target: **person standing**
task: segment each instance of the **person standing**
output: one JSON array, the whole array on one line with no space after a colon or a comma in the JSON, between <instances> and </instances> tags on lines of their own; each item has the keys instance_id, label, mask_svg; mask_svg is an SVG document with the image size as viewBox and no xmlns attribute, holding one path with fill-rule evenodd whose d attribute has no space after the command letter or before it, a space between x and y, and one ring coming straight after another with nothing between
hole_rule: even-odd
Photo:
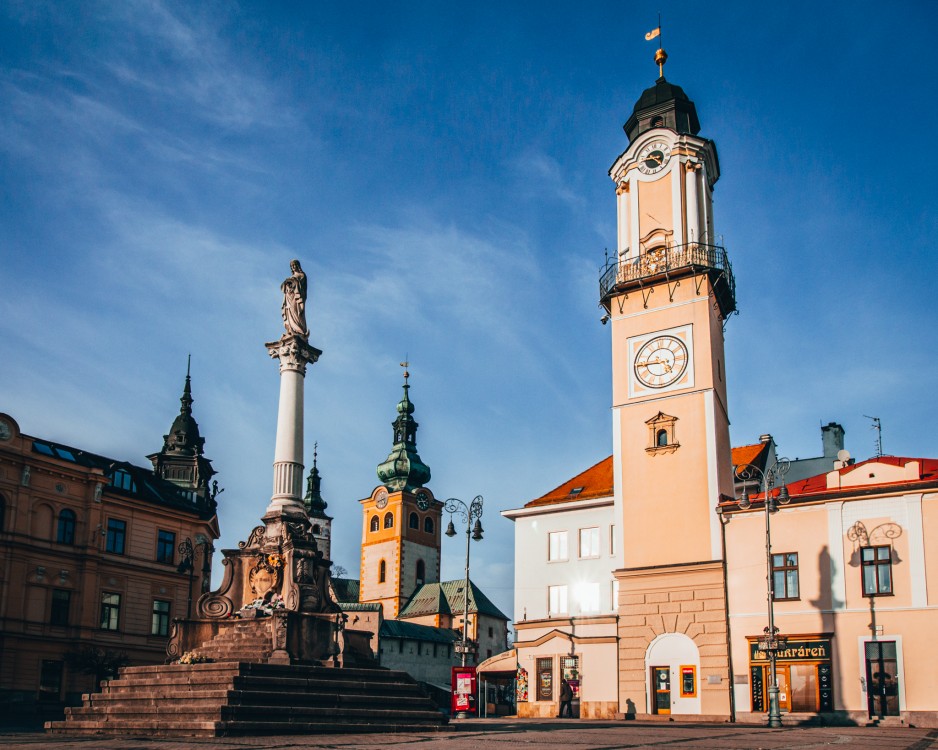
<instances>
[{"instance_id":1,"label":"person standing","mask_svg":"<svg viewBox=\"0 0 938 750\"><path fill-rule=\"evenodd\" d=\"M566 678L562 678L560 690L560 705L559 718L564 718L564 710L566 709L569 718L573 718L572 705L573 692L571 687Z\"/></svg>"}]
</instances>

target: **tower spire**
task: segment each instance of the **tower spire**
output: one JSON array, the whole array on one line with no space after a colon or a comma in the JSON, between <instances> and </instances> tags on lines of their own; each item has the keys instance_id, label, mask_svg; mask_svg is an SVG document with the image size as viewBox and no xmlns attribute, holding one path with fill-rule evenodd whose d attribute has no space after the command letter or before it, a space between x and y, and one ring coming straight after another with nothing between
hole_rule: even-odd
<instances>
[{"instance_id":1,"label":"tower spire","mask_svg":"<svg viewBox=\"0 0 938 750\"><path fill-rule=\"evenodd\" d=\"M394 440L392 450L387 459L377 467L377 474L382 483L392 491L411 490L421 487L430 480L430 468L422 462L417 451L416 434L418 423L413 419L414 406L409 397L409 363L406 359L401 365L404 370L403 397L397 406L398 416L392 424L394 432Z\"/></svg>"},{"instance_id":2,"label":"tower spire","mask_svg":"<svg viewBox=\"0 0 938 750\"><path fill-rule=\"evenodd\" d=\"M327 504L323 498L321 492L321 477L317 466L318 448L318 442L314 443L313 462L310 472L307 478L307 488L304 500L304 504L306 508L307 514L311 516L324 517Z\"/></svg>"}]
</instances>

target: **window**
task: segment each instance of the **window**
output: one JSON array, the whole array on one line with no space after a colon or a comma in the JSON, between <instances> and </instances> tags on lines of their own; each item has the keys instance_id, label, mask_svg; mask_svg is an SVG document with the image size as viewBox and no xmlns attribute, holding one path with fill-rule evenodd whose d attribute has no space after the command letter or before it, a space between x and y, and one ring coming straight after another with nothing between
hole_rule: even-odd
<instances>
[{"instance_id":1,"label":"window","mask_svg":"<svg viewBox=\"0 0 938 750\"><path fill-rule=\"evenodd\" d=\"M594 527L579 530L579 558L594 558L599 557L599 531L598 527Z\"/></svg>"},{"instance_id":2,"label":"window","mask_svg":"<svg viewBox=\"0 0 938 750\"><path fill-rule=\"evenodd\" d=\"M427 533L434 533L435 529L433 518L428 516L424 520L424 531Z\"/></svg>"},{"instance_id":3,"label":"window","mask_svg":"<svg viewBox=\"0 0 938 750\"><path fill-rule=\"evenodd\" d=\"M564 614L568 612L567 597L567 585L559 585L557 586L549 586L548 589L549 602L548 615L551 616L558 614Z\"/></svg>"},{"instance_id":4,"label":"window","mask_svg":"<svg viewBox=\"0 0 938 750\"><path fill-rule=\"evenodd\" d=\"M62 679L64 663L62 661L48 660L43 660L41 664L39 691L39 696L40 700L59 700L61 696Z\"/></svg>"},{"instance_id":5,"label":"window","mask_svg":"<svg viewBox=\"0 0 938 750\"><path fill-rule=\"evenodd\" d=\"M50 624L60 626L64 626L68 625L71 592L69 590L53 589L52 593L50 615Z\"/></svg>"},{"instance_id":6,"label":"window","mask_svg":"<svg viewBox=\"0 0 938 750\"><path fill-rule=\"evenodd\" d=\"M419 518L417 513L413 512L409 514L409 528L414 529L419 529Z\"/></svg>"},{"instance_id":7,"label":"window","mask_svg":"<svg viewBox=\"0 0 938 750\"><path fill-rule=\"evenodd\" d=\"M386 564L385 560L381 560L379 566L379 583L384 583L386 580Z\"/></svg>"},{"instance_id":8,"label":"window","mask_svg":"<svg viewBox=\"0 0 938 750\"><path fill-rule=\"evenodd\" d=\"M169 632L170 612L170 601L154 600L152 608L151 635L160 636L168 636Z\"/></svg>"},{"instance_id":9,"label":"window","mask_svg":"<svg viewBox=\"0 0 938 750\"><path fill-rule=\"evenodd\" d=\"M576 591L579 609L583 613L592 613L600 611L600 587L598 582L581 582L576 585Z\"/></svg>"},{"instance_id":10,"label":"window","mask_svg":"<svg viewBox=\"0 0 938 750\"><path fill-rule=\"evenodd\" d=\"M568 559L567 531L549 532L549 561L559 561Z\"/></svg>"},{"instance_id":11,"label":"window","mask_svg":"<svg viewBox=\"0 0 938 750\"><path fill-rule=\"evenodd\" d=\"M130 474L126 470L120 469L114 472L110 478L110 485L116 488L132 492L136 492L136 486Z\"/></svg>"},{"instance_id":12,"label":"window","mask_svg":"<svg viewBox=\"0 0 938 750\"><path fill-rule=\"evenodd\" d=\"M106 551L111 553L123 555L124 553L126 533L126 522L118 519L108 519L107 533L106 538Z\"/></svg>"},{"instance_id":13,"label":"window","mask_svg":"<svg viewBox=\"0 0 938 750\"><path fill-rule=\"evenodd\" d=\"M380 523L377 514L371 518L370 525L370 532L378 532Z\"/></svg>"},{"instance_id":14,"label":"window","mask_svg":"<svg viewBox=\"0 0 938 750\"><path fill-rule=\"evenodd\" d=\"M103 592L102 595L100 625L101 629L116 631L119 627L119 620L120 604L121 598L120 594Z\"/></svg>"},{"instance_id":15,"label":"window","mask_svg":"<svg viewBox=\"0 0 938 750\"><path fill-rule=\"evenodd\" d=\"M156 558L157 562L173 564L176 544L176 533L163 530L159 530L158 534Z\"/></svg>"},{"instance_id":16,"label":"window","mask_svg":"<svg viewBox=\"0 0 938 750\"><path fill-rule=\"evenodd\" d=\"M549 701L553 700L553 661L551 657L536 659L536 700L541 701Z\"/></svg>"},{"instance_id":17,"label":"window","mask_svg":"<svg viewBox=\"0 0 938 750\"><path fill-rule=\"evenodd\" d=\"M799 599L798 553L793 553L772 554L773 595L773 599L777 601Z\"/></svg>"},{"instance_id":18,"label":"window","mask_svg":"<svg viewBox=\"0 0 938 750\"><path fill-rule=\"evenodd\" d=\"M387 529L393 528L394 524L394 518L392 512L387 512L384 517L384 528Z\"/></svg>"},{"instance_id":19,"label":"window","mask_svg":"<svg viewBox=\"0 0 938 750\"><path fill-rule=\"evenodd\" d=\"M892 564L891 546L886 546L865 547L861 548L861 555L863 590L863 596L872 596L884 594L893 594L891 570Z\"/></svg>"},{"instance_id":20,"label":"window","mask_svg":"<svg viewBox=\"0 0 938 750\"><path fill-rule=\"evenodd\" d=\"M611 602L613 611L617 611L619 603L619 581L614 579L611 583Z\"/></svg>"},{"instance_id":21,"label":"window","mask_svg":"<svg viewBox=\"0 0 938 750\"><path fill-rule=\"evenodd\" d=\"M616 555L616 544L615 525L610 525L609 540L609 545L610 555Z\"/></svg>"},{"instance_id":22,"label":"window","mask_svg":"<svg viewBox=\"0 0 938 750\"><path fill-rule=\"evenodd\" d=\"M6 506L6 502L4 497L0 494L0 531L4 531L5 512Z\"/></svg>"},{"instance_id":23,"label":"window","mask_svg":"<svg viewBox=\"0 0 938 750\"><path fill-rule=\"evenodd\" d=\"M418 560L416 564L416 584L419 586L424 584L425 580L425 564L423 560Z\"/></svg>"},{"instance_id":24,"label":"window","mask_svg":"<svg viewBox=\"0 0 938 750\"><path fill-rule=\"evenodd\" d=\"M668 444L668 435L667 430L661 429L657 431L656 440L657 447L666 447Z\"/></svg>"},{"instance_id":25,"label":"window","mask_svg":"<svg viewBox=\"0 0 938 750\"><path fill-rule=\"evenodd\" d=\"M75 536L76 518L75 512L69 509L63 509L59 514L57 530L57 542L60 544L73 545Z\"/></svg>"}]
</instances>

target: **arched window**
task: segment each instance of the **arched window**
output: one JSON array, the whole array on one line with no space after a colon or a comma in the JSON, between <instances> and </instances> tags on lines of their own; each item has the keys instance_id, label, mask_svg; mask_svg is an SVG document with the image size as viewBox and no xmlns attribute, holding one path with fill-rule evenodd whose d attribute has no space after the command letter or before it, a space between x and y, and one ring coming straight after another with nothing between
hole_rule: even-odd
<instances>
[{"instance_id":1,"label":"arched window","mask_svg":"<svg viewBox=\"0 0 938 750\"><path fill-rule=\"evenodd\" d=\"M58 518L57 535L57 542L61 544L73 545L75 537L76 516L75 512L69 509L63 509L60 513Z\"/></svg>"},{"instance_id":2,"label":"arched window","mask_svg":"<svg viewBox=\"0 0 938 750\"><path fill-rule=\"evenodd\" d=\"M394 524L394 518L392 512L387 512L384 517L384 528L387 529L393 528Z\"/></svg>"},{"instance_id":3,"label":"arched window","mask_svg":"<svg viewBox=\"0 0 938 750\"><path fill-rule=\"evenodd\" d=\"M409 514L409 527L412 529L419 529L419 518L417 513L413 512Z\"/></svg>"},{"instance_id":4,"label":"arched window","mask_svg":"<svg viewBox=\"0 0 938 750\"><path fill-rule=\"evenodd\" d=\"M429 516L424 519L424 531L427 533L433 533L435 528L434 522L432 517Z\"/></svg>"},{"instance_id":5,"label":"arched window","mask_svg":"<svg viewBox=\"0 0 938 750\"><path fill-rule=\"evenodd\" d=\"M419 586L423 585L425 581L425 565L424 561L418 559L416 565L416 584Z\"/></svg>"},{"instance_id":6,"label":"arched window","mask_svg":"<svg viewBox=\"0 0 938 750\"><path fill-rule=\"evenodd\" d=\"M370 531L375 532L379 530L379 526L380 524L379 519L377 515L376 515L371 518L370 523Z\"/></svg>"},{"instance_id":7,"label":"arched window","mask_svg":"<svg viewBox=\"0 0 938 750\"><path fill-rule=\"evenodd\" d=\"M666 447L668 444L668 435L667 430L663 429L659 429L656 435L656 443L657 447Z\"/></svg>"},{"instance_id":8,"label":"arched window","mask_svg":"<svg viewBox=\"0 0 938 750\"><path fill-rule=\"evenodd\" d=\"M384 583L386 580L386 564L385 560L381 560L379 564L379 583Z\"/></svg>"}]
</instances>

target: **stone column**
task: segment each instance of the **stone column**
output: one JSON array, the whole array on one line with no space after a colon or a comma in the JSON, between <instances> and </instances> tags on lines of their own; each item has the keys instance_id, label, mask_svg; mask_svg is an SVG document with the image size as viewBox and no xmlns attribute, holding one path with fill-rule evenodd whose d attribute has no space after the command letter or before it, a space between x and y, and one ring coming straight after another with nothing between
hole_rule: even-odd
<instances>
[{"instance_id":1,"label":"stone column","mask_svg":"<svg viewBox=\"0 0 938 750\"><path fill-rule=\"evenodd\" d=\"M267 343L266 347L271 357L279 360L281 378L277 430L273 470L273 494L265 515L305 515L303 500L303 451L304 381L307 364L315 364L322 352L309 344L303 337L295 334L285 334L279 341Z\"/></svg>"}]
</instances>

